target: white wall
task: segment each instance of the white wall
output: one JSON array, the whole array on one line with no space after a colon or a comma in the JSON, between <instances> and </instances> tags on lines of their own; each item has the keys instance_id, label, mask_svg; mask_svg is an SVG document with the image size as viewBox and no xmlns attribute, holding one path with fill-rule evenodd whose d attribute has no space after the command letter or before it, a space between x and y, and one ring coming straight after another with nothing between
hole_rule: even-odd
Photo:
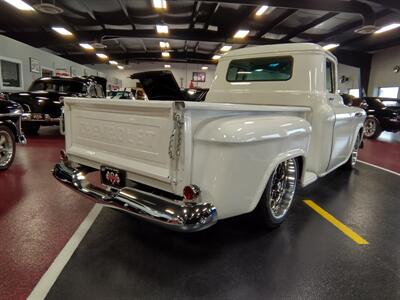
<instances>
[{"instance_id":1,"label":"white wall","mask_svg":"<svg viewBox=\"0 0 400 300\"><path fill-rule=\"evenodd\" d=\"M58 69L65 69L69 71L71 67L75 71L77 76L87 75L94 75L105 76L102 73L89 67L81 65L71 61L50 53L28 45L4 36L0 35L0 57L6 60L7 58L21 62L22 62L22 70L23 90L28 89L32 81L42 76L41 73L32 73L30 70L30 57L39 60L41 67L49 68L53 70ZM3 91L7 91L7 87L3 87Z\"/></svg>"},{"instance_id":2,"label":"white wall","mask_svg":"<svg viewBox=\"0 0 400 300\"><path fill-rule=\"evenodd\" d=\"M342 64L338 64L338 87L342 94L343 93L348 93L350 88L351 89L358 89L360 85L360 69L356 67L346 65ZM348 81L341 83L339 79L343 76L348 77Z\"/></svg>"},{"instance_id":3,"label":"white wall","mask_svg":"<svg viewBox=\"0 0 400 300\"><path fill-rule=\"evenodd\" d=\"M368 95L373 96L377 96L379 87L400 87L400 73L394 73L393 69L396 65L400 65L400 46L397 46L383 50L378 52L373 55L372 60L369 82Z\"/></svg>"},{"instance_id":4,"label":"white wall","mask_svg":"<svg viewBox=\"0 0 400 300\"><path fill-rule=\"evenodd\" d=\"M104 73L106 76L109 82L113 82L112 78L117 78L122 80L122 88L135 88L137 83L128 77L134 73L146 71L165 69L163 65L167 64L171 65L171 70L179 86L185 88L189 87L192 77L192 73L197 71L202 72L206 72L206 81L193 84L196 86L204 88L209 88L214 77L216 65L207 65L209 69L205 71L200 69L205 64L190 64L184 63L162 62L139 62L141 63L136 63L125 66L125 70L120 70L113 66L105 64L89 65L91 67Z\"/></svg>"}]
</instances>

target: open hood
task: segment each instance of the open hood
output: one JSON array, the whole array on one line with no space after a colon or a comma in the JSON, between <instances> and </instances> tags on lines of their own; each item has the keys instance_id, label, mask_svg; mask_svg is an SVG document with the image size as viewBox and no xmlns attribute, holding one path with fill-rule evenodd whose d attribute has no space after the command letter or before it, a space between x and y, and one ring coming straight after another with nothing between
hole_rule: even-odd
<instances>
[{"instance_id":1,"label":"open hood","mask_svg":"<svg viewBox=\"0 0 400 300\"><path fill-rule=\"evenodd\" d=\"M136 73L130 76L131 79L138 79L140 82L149 100L171 100L184 101L186 100L184 95L180 89L171 71L161 70L159 71L150 71L146 72Z\"/></svg>"}]
</instances>

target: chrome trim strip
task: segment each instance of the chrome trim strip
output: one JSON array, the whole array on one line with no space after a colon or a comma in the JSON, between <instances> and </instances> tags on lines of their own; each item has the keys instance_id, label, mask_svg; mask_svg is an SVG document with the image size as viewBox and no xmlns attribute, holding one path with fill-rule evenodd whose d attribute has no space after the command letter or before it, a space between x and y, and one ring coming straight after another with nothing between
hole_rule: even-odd
<instances>
[{"instance_id":1,"label":"chrome trim strip","mask_svg":"<svg viewBox=\"0 0 400 300\"><path fill-rule=\"evenodd\" d=\"M21 116L21 113L17 113L13 112L14 113L0 113L0 117L14 117Z\"/></svg>"},{"instance_id":2,"label":"chrome trim strip","mask_svg":"<svg viewBox=\"0 0 400 300\"><path fill-rule=\"evenodd\" d=\"M96 202L106 206L118 209L150 222L163 226L176 231L187 232L199 231L207 228L215 224L218 218L216 208L210 203L202 203L186 202L163 197L134 188L129 187L125 187L119 190L108 191L93 185L87 179L85 175L96 170L85 166L73 167L67 159L56 164L52 172L55 178L77 191L87 196Z\"/></svg>"}]
</instances>

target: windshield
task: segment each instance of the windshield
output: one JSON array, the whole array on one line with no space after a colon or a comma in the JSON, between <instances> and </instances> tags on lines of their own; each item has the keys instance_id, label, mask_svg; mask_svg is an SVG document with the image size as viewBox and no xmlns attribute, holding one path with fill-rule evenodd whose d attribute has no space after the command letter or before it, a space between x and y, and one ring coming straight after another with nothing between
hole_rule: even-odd
<instances>
[{"instance_id":1,"label":"windshield","mask_svg":"<svg viewBox=\"0 0 400 300\"><path fill-rule=\"evenodd\" d=\"M48 91L64 93L82 93L86 92L86 87L83 83L75 81L50 80L38 80L40 81L35 81L30 88L30 91Z\"/></svg>"}]
</instances>

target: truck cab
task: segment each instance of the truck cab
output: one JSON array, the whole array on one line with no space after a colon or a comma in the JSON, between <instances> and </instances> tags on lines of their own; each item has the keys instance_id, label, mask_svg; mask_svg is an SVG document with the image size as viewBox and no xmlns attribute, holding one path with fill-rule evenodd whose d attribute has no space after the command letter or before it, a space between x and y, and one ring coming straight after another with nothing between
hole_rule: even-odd
<instances>
[{"instance_id":1,"label":"truck cab","mask_svg":"<svg viewBox=\"0 0 400 300\"><path fill-rule=\"evenodd\" d=\"M337 59L332 53L315 44L298 44L271 45L239 49L225 54L220 60L217 67L215 78L205 101L215 103L235 103L261 105L298 106L311 108L305 119L311 123L313 132L310 143L309 154L307 160L307 170L312 173L322 175L344 163L347 159L356 137L355 132L359 132L362 126L358 119L365 117L364 113L357 108L345 106L341 97L338 92ZM310 180L316 176L310 174Z\"/></svg>"}]
</instances>

